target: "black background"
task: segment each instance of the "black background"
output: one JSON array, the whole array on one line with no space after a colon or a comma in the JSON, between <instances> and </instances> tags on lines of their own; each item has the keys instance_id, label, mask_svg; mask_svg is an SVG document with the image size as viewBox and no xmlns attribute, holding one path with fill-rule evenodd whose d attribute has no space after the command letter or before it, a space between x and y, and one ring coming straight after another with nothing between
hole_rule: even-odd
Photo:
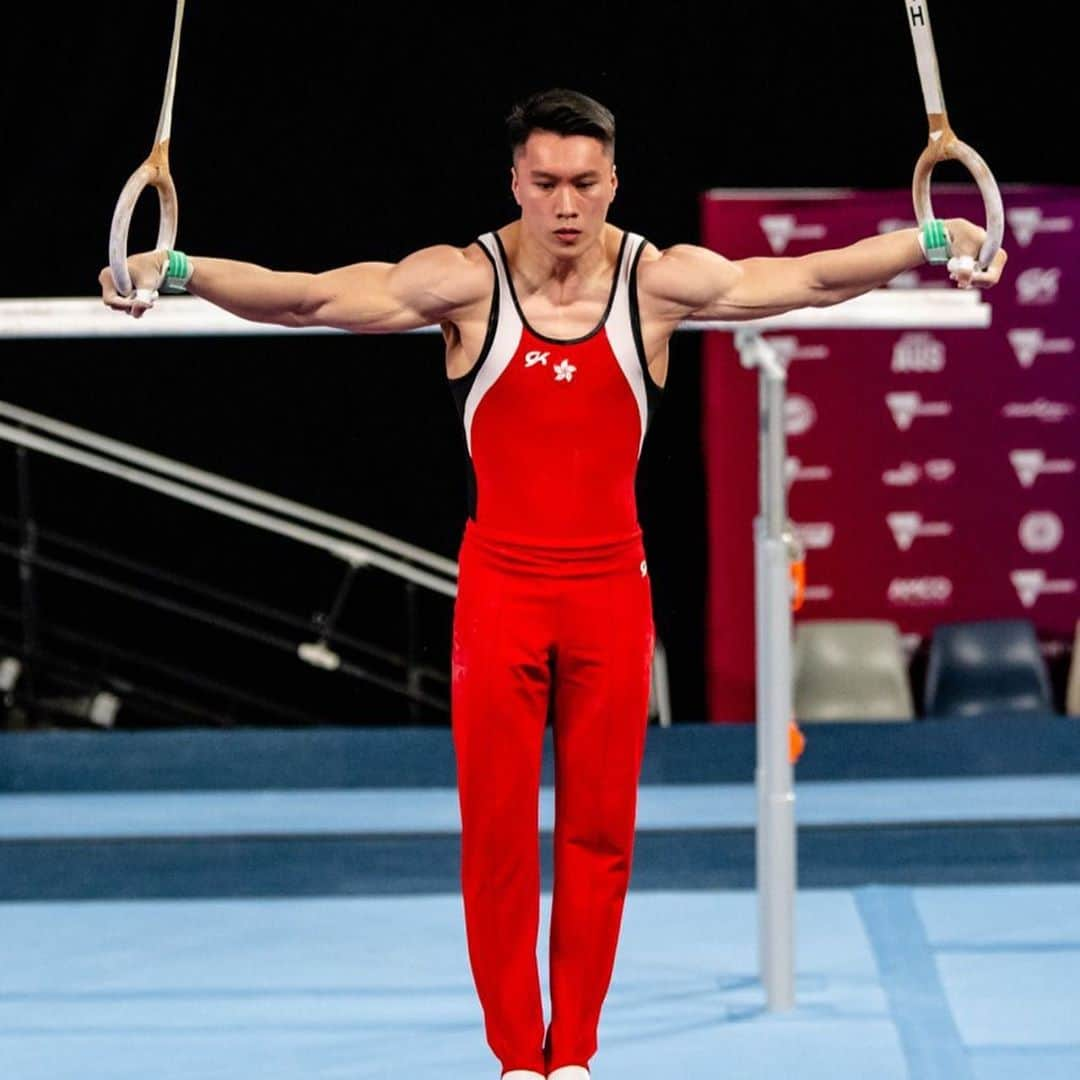
<instances>
[{"instance_id":1,"label":"black background","mask_svg":"<svg viewBox=\"0 0 1080 1080\"><path fill-rule=\"evenodd\" d=\"M503 8L326 3L275 6L190 0L185 16L170 158L181 206L177 245L187 252L253 261L273 268L315 271L362 260L393 260L432 242L460 244L514 217L502 120L515 99L547 86L567 85L595 96L616 113L620 188L610 219L664 245L698 239L699 194L710 187L906 187L927 133L910 38L898 0L825 3L526 4ZM338 336L89 342L1 342L0 398L355 519L453 557L464 517L464 455L436 338ZM158 118L175 6L155 1L134 7L86 5L9 13L3 41L3 236L0 296L77 296L95 294L113 207L124 181L150 150ZM1002 182L1075 182L1075 34L1065 29L1062 5L1043 0L1014 5L936 1L932 18L950 117L960 136L980 150ZM329 605L341 574L330 558L136 489L36 457L31 466L34 511L41 525L307 617ZM704 499L699 412L700 342L678 336L665 400L646 444L638 484L660 634L668 647L676 721L703 720ZM41 618L263 694L308 718L341 722L446 721L436 712L408 713L400 697L303 669L283 651L237 644L234 637L43 572L38 582ZM350 596L341 628L400 651L405 636L400 584L362 572ZM421 646L426 662L444 668L450 604L430 596L421 601ZM136 213L129 250L154 246L156 201L147 195ZM15 455L0 449L0 516L16 515ZM0 601L10 612L19 606L15 562L0 558ZM231 706L215 710L237 722L256 722L260 713ZM0 628L12 648L20 631L9 617ZM124 669L100 653L91 666Z\"/></svg>"}]
</instances>

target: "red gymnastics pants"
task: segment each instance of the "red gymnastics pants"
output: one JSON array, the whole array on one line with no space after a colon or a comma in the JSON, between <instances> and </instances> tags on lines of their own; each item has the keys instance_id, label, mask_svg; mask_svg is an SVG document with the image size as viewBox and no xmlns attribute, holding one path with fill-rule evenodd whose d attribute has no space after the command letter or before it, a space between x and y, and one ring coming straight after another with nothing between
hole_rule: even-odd
<instances>
[{"instance_id":1,"label":"red gymnastics pants","mask_svg":"<svg viewBox=\"0 0 1080 1080\"><path fill-rule=\"evenodd\" d=\"M586 1065L595 1052L601 1008L610 983L632 860L637 791L647 724L650 669L654 640L650 587L640 533L602 546L536 546L510 542L468 521L461 549L452 652L452 724L462 825L462 887L469 958L484 1017L487 1042L504 1068L547 1072L564 1065ZM550 950L551 1023L546 1036L536 953L540 907L539 788L549 693L552 697L555 768L554 874Z\"/></svg>"}]
</instances>

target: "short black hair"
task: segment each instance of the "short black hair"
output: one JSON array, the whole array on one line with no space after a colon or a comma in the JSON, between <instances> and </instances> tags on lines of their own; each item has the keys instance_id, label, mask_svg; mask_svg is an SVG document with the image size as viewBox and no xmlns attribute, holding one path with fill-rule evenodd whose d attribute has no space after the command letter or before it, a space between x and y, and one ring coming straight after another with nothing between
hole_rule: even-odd
<instances>
[{"instance_id":1,"label":"short black hair","mask_svg":"<svg viewBox=\"0 0 1080 1080\"><path fill-rule=\"evenodd\" d=\"M615 137L614 117L610 110L592 98L573 90L554 88L536 93L515 105L507 118L507 132L512 156L516 158L518 152L533 131L539 130L564 135L584 135L599 139L607 151L613 153Z\"/></svg>"}]
</instances>

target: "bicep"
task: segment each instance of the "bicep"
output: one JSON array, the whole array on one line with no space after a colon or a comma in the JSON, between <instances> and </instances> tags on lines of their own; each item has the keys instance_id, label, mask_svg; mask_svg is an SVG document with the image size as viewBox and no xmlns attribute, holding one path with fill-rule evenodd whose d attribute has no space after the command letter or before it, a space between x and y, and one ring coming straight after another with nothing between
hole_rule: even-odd
<instances>
[{"instance_id":1,"label":"bicep","mask_svg":"<svg viewBox=\"0 0 1080 1080\"><path fill-rule=\"evenodd\" d=\"M797 258L755 258L733 261L707 249L691 245L681 245L668 251L656 262L658 287L665 301L684 319L738 321L764 317L815 303L815 293L805 260Z\"/></svg>"},{"instance_id":2,"label":"bicep","mask_svg":"<svg viewBox=\"0 0 1080 1080\"><path fill-rule=\"evenodd\" d=\"M451 315L472 294L475 271L460 249L440 246L416 252L397 263L365 262L313 275L305 302L303 320L307 325L330 326L355 332L380 333L399 332L437 324Z\"/></svg>"}]
</instances>

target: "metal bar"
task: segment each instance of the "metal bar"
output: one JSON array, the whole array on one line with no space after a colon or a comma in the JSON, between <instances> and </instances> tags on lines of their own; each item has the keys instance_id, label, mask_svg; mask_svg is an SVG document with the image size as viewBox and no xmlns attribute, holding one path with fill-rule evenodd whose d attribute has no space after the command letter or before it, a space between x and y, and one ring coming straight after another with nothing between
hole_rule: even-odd
<instances>
[{"instance_id":1,"label":"metal bar","mask_svg":"<svg viewBox=\"0 0 1080 1080\"><path fill-rule=\"evenodd\" d=\"M209 336L345 335L348 331L322 327L297 328L245 320L194 296L175 296L159 301L152 312L138 320L106 308L99 297L0 299L0 337L21 339L194 337ZM984 327L990 325L991 309L976 290L938 289L884 289L879 289L826 308L803 308L764 318L744 321L688 320L679 325L680 331L735 330L749 326L755 328L821 328ZM405 333L441 333L440 328L434 325Z\"/></svg>"},{"instance_id":2,"label":"metal bar","mask_svg":"<svg viewBox=\"0 0 1080 1080\"><path fill-rule=\"evenodd\" d=\"M406 638L406 683L411 691L420 692L420 672L417 662L419 649L418 602L416 588L412 583L406 583L405 590ZM414 704L410 704L410 719L414 725L420 722L419 708Z\"/></svg>"},{"instance_id":3,"label":"metal bar","mask_svg":"<svg viewBox=\"0 0 1080 1080\"><path fill-rule=\"evenodd\" d=\"M791 718L791 633L792 625L789 554L784 534L787 521L785 462L784 402L787 366L778 353L757 333L744 331L735 337L743 365L759 369L759 513L754 523L757 750L756 780L758 808L756 839L760 971L770 1011L785 1011L794 1007L794 985L796 850L793 771L788 752L788 731Z\"/></svg>"},{"instance_id":4,"label":"metal bar","mask_svg":"<svg viewBox=\"0 0 1080 1080\"><path fill-rule=\"evenodd\" d=\"M758 662L758 722L761 726L762 759L759 776L759 823L760 849L763 860L759 869L759 904L761 935L761 967L769 1010L785 1011L794 1007L794 906L796 875L796 839L794 809L793 772L788 753L788 731L791 718L791 615L787 545L782 541L765 538L758 543L761 598L763 652Z\"/></svg>"},{"instance_id":5,"label":"metal bar","mask_svg":"<svg viewBox=\"0 0 1080 1080\"><path fill-rule=\"evenodd\" d=\"M29 452L20 446L16 452L16 464L19 520L19 546L16 552L20 585L22 636L22 679L28 718L32 721L36 710L35 673L38 644L38 619L37 592L34 564L37 546L37 527L33 517L30 481Z\"/></svg>"},{"instance_id":6,"label":"metal bar","mask_svg":"<svg viewBox=\"0 0 1080 1080\"><path fill-rule=\"evenodd\" d=\"M343 608L358 568L354 565L350 565L333 601L330 612L321 621L320 631L324 639L328 639L334 632L337 620ZM411 582L406 582L406 590L414 587Z\"/></svg>"},{"instance_id":7,"label":"metal bar","mask_svg":"<svg viewBox=\"0 0 1080 1080\"><path fill-rule=\"evenodd\" d=\"M296 646L294 642L265 632L245 627L231 620L216 616L145 591L136 589L36 554L32 558L33 565L52 572L143 603L197 620L246 638L295 654ZM343 662L337 670L369 682L393 693L438 709L446 709L445 702L420 692L412 692L408 687L353 663ZM15 554L15 549L0 542L0 553Z\"/></svg>"},{"instance_id":8,"label":"metal bar","mask_svg":"<svg viewBox=\"0 0 1080 1080\"><path fill-rule=\"evenodd\" d=\"M161 582L251 614L306 632L311 629L311 620L187 578L129 558L50 530L39 529L37 533L39 544L53 544ZM336 630L329 638L372 658L403 669L407 663L403 656ZM0 513L0 524L12 524L14 520Z\"/></svg>"},{"instance_id":9,"label":"metal bar","mask_svg":"<svg viewBox=\"0 0 1080 1080\"><path fill-rule=\"evenodd\" d=\"M346 519L314 508L129 445L0 400L0 415L29 428L35 428L63 439L177 479L286 516L341 533L452 577L457 576L457 565L454 561Z\"/></svg>"},{"instance_id":10,"label":"metal bar","mask_svg":"<svg viewBox=\"0 0 1080 1080\"><path fill-rule=\"evenodd\" d=\"M437 592L450 596L456 595L456 584L349 541L338 539L188 487L65 445L0 423L0 438L113 476L231 518L324 550L346 562L372 565L423 585Z\"/></svg>"},{"instance_id":11,"label":"metal bar","mask_svg":"<svg viewBox=\"0 0 1080 1080\"><path fill-rule=\"evenodd\" d=\"M666 651L658 636L655 641L654 653L651 670L652 678L652 687L659 727L670 728L673 721L670 697L670 687Z\"/></svg>"}]
</instances>

